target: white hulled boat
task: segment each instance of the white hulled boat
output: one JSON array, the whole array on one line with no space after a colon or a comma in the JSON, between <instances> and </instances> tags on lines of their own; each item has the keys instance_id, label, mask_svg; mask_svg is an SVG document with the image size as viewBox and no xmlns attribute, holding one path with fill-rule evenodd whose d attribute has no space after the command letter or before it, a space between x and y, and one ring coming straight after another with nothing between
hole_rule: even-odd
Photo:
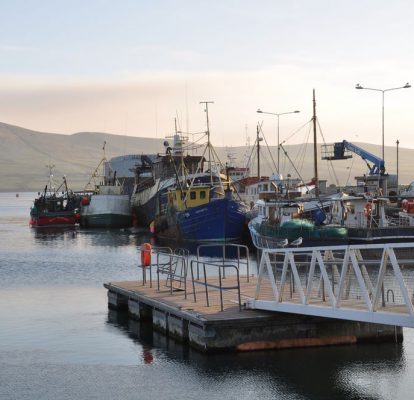
<instances>
[{"instance_id":1,"label":"white hulled boat","mask_svg":"<svg viewBox=\"0 0 414 400\"><path fill-rule=\"evenodd\" d=\"M85 191L90 186L93 181L95 187L84 196L81 202L81 226L88 227L104 227L108 228L117 227L127 227L132 225L132 216L130 204L130 195L124 194L122 185L116 177L116 171L112 171L111 167L104 154L104 156L95 170L90 180L86 186ZM97 184L96 179L101 177L101 182ZM108 173L104 174L106 168ZM105 153L105 143L103 149ZM104 171L100 174L100 169Z\"/></svg>"}]
</instances>

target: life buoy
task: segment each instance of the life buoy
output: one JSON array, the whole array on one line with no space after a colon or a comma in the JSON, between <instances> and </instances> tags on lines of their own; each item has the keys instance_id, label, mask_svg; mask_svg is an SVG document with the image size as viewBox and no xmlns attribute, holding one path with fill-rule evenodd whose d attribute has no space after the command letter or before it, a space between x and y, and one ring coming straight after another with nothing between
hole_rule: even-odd
<instances>
[{"instance_id":1,"label":"life buoy","mask_svg":"<svg viewBox=\"0 0 414 400\"><path fill-rule=\"evenodd\" d=\"M364 208L364 214L366 218L367 216L367 218L371 216L372 210L372 203L368 202L367 202Z\"/></svg>"},{"instance_id":2,"label":"life buoy","mask_svg":"<svg viewBox=\"0 0 414 400\"><path fill-rule=\"evenodd\" d=\"M143 243L141 246L141 265L142 267L146 267L151 265L151 250L152 248L150 243Z\"/></svg>"},{"instance_id":3,"label":"life buoy","mask_svg":"<svg viewBox=\"0 0 414 400\"><path fill-rule=\"evenodd\" d=\"M410 199L404 199L401 204L403 209L406 213L414 213L414 200Z\"/></svg>"}]
</instances>

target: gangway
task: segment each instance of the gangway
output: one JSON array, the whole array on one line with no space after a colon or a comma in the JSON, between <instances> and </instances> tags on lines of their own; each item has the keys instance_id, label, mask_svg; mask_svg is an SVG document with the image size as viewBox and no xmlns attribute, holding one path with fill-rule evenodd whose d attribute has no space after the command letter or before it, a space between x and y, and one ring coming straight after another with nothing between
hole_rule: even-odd
<instances>
[{"instance_id":1,"label":"gangway","mask_svg":"<svg viewBox=\"0 0 414 400\"><path fill-rule=\"evenodd\" d=\"M413 306L414 286L414 243L355 245L322 247L262 249L257 282L254 297L246 302L247 308L307 315L407 327L414 327L414 310Z\"/></svg>"}]
</instances>

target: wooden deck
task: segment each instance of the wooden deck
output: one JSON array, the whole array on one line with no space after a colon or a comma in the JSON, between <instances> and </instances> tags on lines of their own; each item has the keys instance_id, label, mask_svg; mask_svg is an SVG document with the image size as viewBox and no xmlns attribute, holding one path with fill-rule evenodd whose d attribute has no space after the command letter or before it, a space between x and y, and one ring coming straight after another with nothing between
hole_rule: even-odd
<instances>
[{"instance_id":1,"label":"wooden deck","mask_svg":"<svg viewBox=\"0 0 414 400\"><path fill-rule=\"evenodd\" d=\"M208 287L209 305L207 307L206 289L204 285L200 284L195 284L196 301L194 301L194 294L191 280L187 280L187 298L186 298L183 284L174 286L171 293L170 287L166 285L165 279L160 282L160 290L158 290L156 280L152 282L152 287L150 287L148 280L144 286L142 281L135 281L113 282L104 285L107 289L115 291L120 291L126 294L131 298L156 306L164 305L170 309L174 309L178 312L185 313L195 316L198 320L201 319L211 322L215 320L243 319L263 317L268 317L271 313L264 311L246 310L244 304L248 298L253 298L256 286L256 278L251 276L248 283L246 277L242 277L240 281L242 310L240 312L239 307L237 290L233 289L229 290L223 289L223 311L221 311L220 290ZM227 276L222 283L223 287L237 285L237 279L233 276ZM219 285L218 278L209 278L208 283L212 285Z\"/></svg>"},{"instance_id":2,"label":"wooden deck","mask_svg":"<svg viewBox=\"0 0 414 400\"><path fill-rule=\"evenodd\" d=\"M154 306L159 306L163 305L171 309L192 315L207 321L234 319L258 318L269 317L270 312L257 310L249 310L244 307L247 300L254 298L257 281L256 276L251 276L248 283L246 277L240 277L240 288L242 309L239 311L238 294L236 289L223 289L223 311L221 311L220 290L208 287L209 306L207 305L206 288L200 281L195 284L195 299L191 280L187 280L187 296L185 296L184 285L174 285L172 292L164 280L160 281L160 291L157 287L157 280L153 281L151 288L148 280L144 286L141 281L133 281L113 282L105 285L106 289L114 290L118 289L129 297L146 302ZM341 302L341 308L360 310L368 309L363 299L348 299ZM269 281L263 279L260 292L259 299L264 300L274 300L273 292ZM296 290L292 293L287 284L283 291L283 301L287 303L300 304L300 298ZM385 307L379 306L377 310L393 313L409 313L404 305L387 303ZM309 304L330 307L330 301L327 294L324 302L314 289L314 295ZM237 286L236 276L227 276L222 283L223 287L232 286ZM218 278L208 278L208 284L218 286L219 282Z\"/></svg>"}]
</instances>

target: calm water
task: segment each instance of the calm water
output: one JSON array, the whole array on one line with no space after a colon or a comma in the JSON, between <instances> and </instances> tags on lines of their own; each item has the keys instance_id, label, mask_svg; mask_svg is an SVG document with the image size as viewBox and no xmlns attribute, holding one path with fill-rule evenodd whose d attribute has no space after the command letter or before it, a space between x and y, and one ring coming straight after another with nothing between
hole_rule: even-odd
<instances>
[{"instance_id":1,"label":"calm water","mask_svg":"<svg viewBox=\"0 0 414 400\"><path fill-rule=\"evenodd\" d=\"M364 345L233 354L203 355L164 337L146 326L129 320L122 314L108 311L104 282L137 278L137 248L147 237L143 234L126 231L98 231L72 230L39 233L28 227L28 213L34 194L21 194L17 199L14 194L0 194L0 399L266 399L410 399L414 390L414 330L405 329L403 344Z\"/></svg>"}]
</instances>

